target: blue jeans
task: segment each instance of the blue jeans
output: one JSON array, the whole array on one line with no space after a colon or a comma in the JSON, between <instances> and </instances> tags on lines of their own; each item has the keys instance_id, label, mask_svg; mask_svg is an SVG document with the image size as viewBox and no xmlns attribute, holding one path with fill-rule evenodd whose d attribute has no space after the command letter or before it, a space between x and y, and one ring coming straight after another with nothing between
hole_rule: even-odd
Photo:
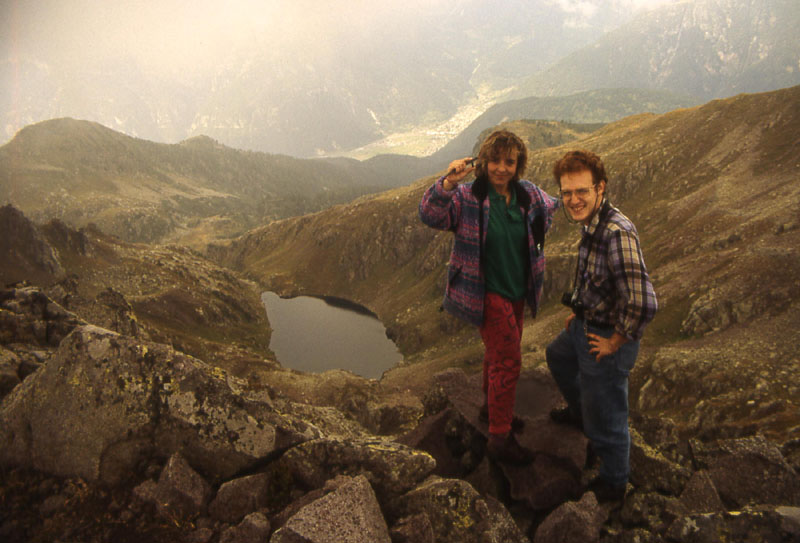
<instances>
[{"instance_id":1,"label":"blue jeans","mask_svg":"<svg viewBox=\"0 0 800 543\"><path fill-rule=\"evenodd\" d=\"M639 341L628 341L614 354L603 358L598 362L590 352L586 332L610 338L614 331L611 327L585 326L584 321L575 318L546 349L546 358L549 369L569 406L573 411L582 413L584 432L601 461L600 476L611 485L618 486L626 484L629 476L630 435L628 425L628 376L635 363L639 348Z\"/></svg>"}]
</instances>

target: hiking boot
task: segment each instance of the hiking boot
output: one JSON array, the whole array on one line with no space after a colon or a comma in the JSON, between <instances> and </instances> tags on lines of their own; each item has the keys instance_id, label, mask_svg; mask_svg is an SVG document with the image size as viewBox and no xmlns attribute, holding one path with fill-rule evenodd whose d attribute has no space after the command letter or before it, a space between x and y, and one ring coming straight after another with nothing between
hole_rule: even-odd
<instances>
[{"instance_id":1,"label":"hiking boot","mask_svg":"<svg viewBox=\"0 0 800 543\"><path fill-rule=\"evenodd\" d=\"M550 417L555 423L572 426L582 431L583 431L583 422L582 415L578 414L576 415L570 407L565 407L561 408L556 408L550 411Z\"/></svg>"},{"instance_id":2,"label":"hiking boot","mask_svg":"<svg viewBox=\"0 0 800 543\"><path fill-rule=\"evenodd\" d=\"M515 415L512 417L511 430L514 433L520 433L524 431L525 422L520 418ZM484 403L480 409L479 414L479 420L484 423L488 424L489 420L488 409L488 404Z\"/></svg>"},{"instance_id":3,"label":"hiking boot","mask_svg":"<svg viewBox=\"0 0 800 543\"><path fill-rule=\"evenodd\" d=\"M491 434L488 441L487 450L489 457L498 462L516 465L524 465L532 463L535 456L533 452L521 446L516 440L513 431L503 435Z\"/></svg>"},{"instance_id":4,"label":"hiking boot","mask_svg":"<svg viewBox=\"0 0 800 543\"><path fill-rule=\"evenodd\" d=\"M587 491L593 492L596 498L599 503L617 501L623 501L626 493L626 485L616 486L610 484L599 476L597 476L591 480L587 486Z\"/></svg>"}]
</instances>

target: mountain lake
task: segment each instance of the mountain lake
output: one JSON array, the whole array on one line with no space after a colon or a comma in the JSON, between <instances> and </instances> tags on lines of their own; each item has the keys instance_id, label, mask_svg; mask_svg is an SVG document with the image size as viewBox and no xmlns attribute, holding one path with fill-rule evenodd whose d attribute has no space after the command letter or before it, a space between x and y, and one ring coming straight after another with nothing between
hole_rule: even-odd
<instances>
[{"instance_id":1,"label":"mountain lake","mask_svg":"<svg viewBox=\"0 0 800 543\"><path fill-rule=\"evenodd\" d=\"M303 296L283 298L272 292L263 292L262 298L272 330L270 348L282 366L301 371L318 373L333 369L344 369L366 378L379 379L385 371L402 361L402 356L395 345L386 335L386 331L381 321L365 308L344 300Z\"/></svg>"}]
</instances>

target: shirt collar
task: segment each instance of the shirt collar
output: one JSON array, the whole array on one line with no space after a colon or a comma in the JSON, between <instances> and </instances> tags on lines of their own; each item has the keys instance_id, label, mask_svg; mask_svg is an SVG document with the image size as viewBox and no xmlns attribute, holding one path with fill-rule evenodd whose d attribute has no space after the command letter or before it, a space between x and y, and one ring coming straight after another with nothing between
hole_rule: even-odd
<instances>
[{"instance_id":1,"label":"shirt collar","mask_svg":"<svg viewBox=\"0 0 800 543\"><path fill-rule=\"evenodd\" d=\"M583 232L588 235L593 235L599 225L602 212L607 202L605 196L589 224L582 226Z\"/></svg>"},{"instance_id":2,"label":"shirt collar","mask_svg":"<svg viewBox=\"0 0 800 543\"><path fill-rule=\"evenodd\" d=\"M491 183L488 183L489 187L489 196L491 200L501 200L505 204L506 200L503 196L499 194ZM511 196L510 200L507 205L509 206L516 205L517 201L516 190L514 190L514 187L509 184L509 188Z\"/></svg>"}]
</instances>

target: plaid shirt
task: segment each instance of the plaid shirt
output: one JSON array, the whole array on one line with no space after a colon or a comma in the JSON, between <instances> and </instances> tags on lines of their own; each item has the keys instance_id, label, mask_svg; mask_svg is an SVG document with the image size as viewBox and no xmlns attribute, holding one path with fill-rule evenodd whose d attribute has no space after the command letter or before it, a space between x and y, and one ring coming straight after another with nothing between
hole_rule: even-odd
<instances>
[{"instance_id":1,"label":"plaid shirt","mask_svg":"<svg viewBox=\"0 0 800 543\"><path fill-rule=\"evenodd\" d=\"M584 305L584 319L615 327L616 331L631 340L640 339L646 326L653 318L657 310L657 300L645 266L636 229L632 222L617 209L606 201L588 226L583 227L576 275L579 299Z\"/></svg>"}]
</instances>

